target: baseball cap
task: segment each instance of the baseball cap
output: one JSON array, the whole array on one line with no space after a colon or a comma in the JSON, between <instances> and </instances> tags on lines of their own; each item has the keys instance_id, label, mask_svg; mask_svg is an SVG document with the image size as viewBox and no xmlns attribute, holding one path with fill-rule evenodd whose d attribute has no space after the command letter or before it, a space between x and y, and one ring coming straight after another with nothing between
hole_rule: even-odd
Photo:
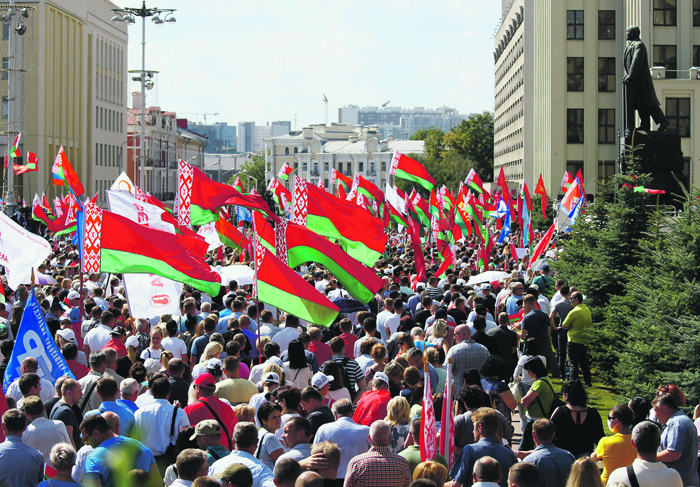
<instances>
[{"instance_id":1,"label":"baseball cap","mask_svg":"<svg viewBox=\"0 0 700 487\"><path fill-rule=\"evenodd\" d=\"M483 290L487 290L491 289L491 285L489 284L483 283L485 284L481 284L481 289Z\"/></svg>"},{"instance_id":2,"label":"baseball cap","mask_svg":"<svg viewBox=\"0 0 700 487\"><path fill-rule=\"evenodd\" d=\"M190 441L194 441L197 436L204 435L204 436L211 435L221 435L221 427L216 420L205 420L201 421L196 425L194 434L190 437Z\"/></svg>"},{"instance_id":3,"label":"baseball cap","mask_svg":"<svg viewBox=\"0 0 700 487\"><path fill-rule=\"evenodd\" d=\"M262 380L263 384L265 382L272 382L278 384L280 383L279 375L273 372L269 372L263 376Z\"/></svg>"},{"instance_id":4,"label":"baseball cap","mask_svg":"<svg viewBox=\"0 0 700 487\"><path fill-rule=\"evenodd\" d=\"M127 333L126 332L124 328L120 326L116 326L110 333L111 336L123 336Z\"/></svg>"},{"instance_id":5,"label":"baseball cap","mask_svg":"<svg viewBox=\"0 0 700 487\"><path fill-rule=\"evenodd\" d=\"M381 372L376 372L374 375L374 380L379 380L384 382L388 385L390 384L388 376L385 373Z\"/></svg>"},{"instance_id":6,"label":"baseball cap","mask_svg":"<svg viewBox=\"0 0 700 487\"><path fill-rule=\"evenodd\" d=\"M63 308L60 303L58 299L54 299L52 303L51 304L50 309L51 311L56 310L63 310Z\"/></svg>"},{"instance_id":7,"label":"baseball cap","mask_svg":"<svg viewBox=\"0 0 700 487\"><path fill-rule=\"evenodd\" d=\"M235 463L230 465L220 472L214 473L212 477L215 479L220 479L224 478L237 487L252 487L253 481L252 473L248 467L239 463Z\"/></svg>"},{"instance_id":8,"label":"baseball cap","mask_svg":"<svg viewBox=\"0 0 700 487\"><path fill-rule=\"evenodd\" d=\"M76 340L74 331L70 329L59 329L56 333L64 339L64 340L75 343L75 339Z\"/></svg>"},{"instance_id":9,"label":"baseball cap","mask_svg":"<svg viewBox=\"0 0 700 487\"><path fill-rule=\"evenodd\" d=\"M313 375L311 382L312 386L318 389L322 388L335 379L331 376L328 376L321 372L318 372Z\"/></svg>"},{"instance_id":10,"label":"baseball cap","mask_svg":"<svg viewBox=\"0 0 700 487\"><path fill-rule=\"evenodd\" d=\"M138 339L134 336L132 335L126 339L125 346L127 347L131 346L136 347L140 346L139 345Z\"/></svg>"},{"instance_id":11,"label":"baseball cap","mask_svg":"<svg viewBox=\"0 0 700 487\"><path fill-rule=\"evenodd\" d=\"M223 365L221 361L221 360L214 358L208 360L206 367L206 369L210 369L214 370L218 365L219 369L223 369Z\"/></svg>"},{"instance_id":12,"label":"baseball cap","mask_svg":"<svg viewBox=\"0 0 700 487\"><path fill-rule=\"evenodd\" d=\"M195 381L195 384L200 387L208 389L213 389L217 386L214 378L210 373L205 373L200 375L199 375Z\"/></svg>"},{"instance_id":13,"label":"baseball cap","mask_svg":"<svg viewBox=\"0 0 700 487\"><path fill-rule=\"evenodd\" d=\"M68 300L78 299L80 298L80 294L76 291L70 291L67 297Z\"/></svg>"}]
</instances>

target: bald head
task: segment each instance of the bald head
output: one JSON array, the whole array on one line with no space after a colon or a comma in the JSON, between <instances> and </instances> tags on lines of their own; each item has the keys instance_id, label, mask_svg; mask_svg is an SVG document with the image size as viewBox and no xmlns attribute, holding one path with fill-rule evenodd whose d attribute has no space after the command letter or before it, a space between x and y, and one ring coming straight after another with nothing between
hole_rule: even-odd
<instances>
[{"instance_id":1,"label":"bald head","mask_svg":"<svg viewBox=\"0 0 700 487\"><path fill-rule=\"evenodd\" d=\"M378 420L373 423L370 427L370 439L373 446L388 446L390 442L391 438L391 428L388 423L382 420Z\"/></svg>"},{"instance_id":2,"label":"bald head","mask_svg":"<svg viewBox=\"0 0 700 487\"><path fill-rule=\"evenodd\" d=\"M318 473L312 471L308 471L301 474L296 480L294 487L323 487L324 484L323 479Z\"/></svg>"},{"instance_id":3,"label":"bald head","mask_svg":"<svg viewBox=\"0 0 700 487\"><path fill-rule=\"evenodd\" d=\"M21 363L21 370L22 374L27 373L36 373L38 369L38 364L37 360L33 357L29 357L24 359Z\"/></svg>"},{"instance_id":4,"label":"bald head","mask_svg":"<svg viewBox=\"0 0 700 487\"><path fill-rule=\"evenodd\" d=\"M120 435L121 429L120 420L119 416L115 413L110 411L105 412L100 415L105 419L111 430L115 435Z\"/></svg>"},{"instance_id":5,"label":"bald head","mask_svg":"<svg viewBox=\"0 0 700 487\"><path fill-rule=\"evenodd\" d=\"M474 482L488 482L499 483L502 476L499 462L495 459L486 455L477 460L474 466L473 475Z\"/></svg>"},{"instance_id":6,"label":"bald head","mask_svg":"<svg viewBox=\"0 0 700 487\"><path fill-rule=\"evenodd\" d=\"M467 340L471 339L471 331L469 326L467 325L460 325L455 328L455 337L459 339L460 341Z\"/></svg>"}]
</instances>

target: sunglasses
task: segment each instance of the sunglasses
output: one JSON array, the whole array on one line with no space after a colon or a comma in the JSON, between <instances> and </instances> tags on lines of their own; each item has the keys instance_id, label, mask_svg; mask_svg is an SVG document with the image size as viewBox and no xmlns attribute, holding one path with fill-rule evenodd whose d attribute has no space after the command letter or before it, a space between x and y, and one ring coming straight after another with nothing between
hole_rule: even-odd
<instances>
[{"instance_id":1,"label":"sunglasses","mask_svg":"<svg viewBox=\"0 0 700 487\"><path fill-rule=\"evenodd\" d=\"M611 416L608 416L607 420L608 419L610 421L616 420L617 419Z\"/></svg>"}]
</instances>

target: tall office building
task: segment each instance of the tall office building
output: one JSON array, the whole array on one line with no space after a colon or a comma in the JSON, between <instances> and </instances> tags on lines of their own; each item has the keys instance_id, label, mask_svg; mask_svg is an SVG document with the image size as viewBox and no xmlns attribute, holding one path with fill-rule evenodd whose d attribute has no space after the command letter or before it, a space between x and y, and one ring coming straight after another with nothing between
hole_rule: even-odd
<instances>
[{"instance_id":1,"label":"tall office building","mask_svg":"<svg viewBox=\"0 0 700 487\"><path fill-rule=\"evenodd\" d=\"M514 0L508 5L504 4L504 15L495 39L494 160L495 176L503 167L507 180L515 182L525 181L533 189L541 173L549 195L557 195L565 171L575 174L581 168L588 193L595 193L595 182L615 174L620 145L618 134L622 132L622 80L626 30L629 25L639 25L642 39L646 45L657 95L673 129L679 131L684 159L684 172L693 184L700 183L700 176L691 162L700 151L700 137L693 137L691 128L700 121L695 94L699 84L696 66L700 66L700 2L689 0L668 1L664 0L565 0L554 2L538 0Z\"/></svg>"},{"instance_id":2,"label":"tall office building","mask_svg":"<svg viewBox=\"0 0 700 487\"><path fill-rule=\"evenodd\" d=\"M417 107L410 109L388 106L369 106L361 108L356 105L348 105L338 109L339 123L343 124L358 125L365 127L376 126L383 138L391 136L397 139L409 139L417 130L433 128L448 132L463 121L466 117L453 108L445 107L434 109L427 109L423 107Z\"/></svg>"}]
</instances>

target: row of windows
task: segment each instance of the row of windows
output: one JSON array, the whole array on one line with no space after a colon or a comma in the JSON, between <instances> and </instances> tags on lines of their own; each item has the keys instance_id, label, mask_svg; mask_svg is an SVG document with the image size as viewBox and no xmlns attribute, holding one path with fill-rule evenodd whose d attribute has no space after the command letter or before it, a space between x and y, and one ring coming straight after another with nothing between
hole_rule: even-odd
<instances>
[{"instance_id":1,"label":"row of windows","mask_svg":"<svg viewBox=\"0 0 700 487\"><path fill-rule=\"evenodd\" d=\"M495 118L494 134L499 132L522 117L524 113L523 106L523 99L521 96L503 112Z\"/></svg>"},{"instance_id":2,"label":"row of windows","mask_svg":"<svg viewBox=\"0 0 700 487\"><path fill-rule=\"evenodd\" d=\"M494 109L496 110L507 101L510 97L518 88L524 84L524 66L521 65L519 69L512 74L511 78L498 91L495 96L495 100Z\"/></svg>"},{"instance_id":3,"label":"row of windows","mask_svg":"<svg viewBox=\"0 0 700 487\"><path fill-rule=\"evenodd\" d=\"M95 164L99 166L118 166L119 164L120 152L119 154L120 146L100 143L95 143Z\"/></svg>"},{"instance_id":4,"label":"row of windows","mask_svg":"<svg viewBox=\"0 0 700 487\"><path fill-rule=\"evenodd\" d=\"M677 0L654 0L653 5L653 22L655 26L677 26ZM700 26L700 0L693 0L693 26L696 27Z\"/></svg>"},{"instance_id":5,"label":"row of windows","mask_svg":"<svg viewBox=\"0 0 700 487\"><path fill-rule=\"evenodd\" d=\"M615 33L616 13L614 10L598 10L598 39L603 40L614 40L616 37ZM584 40L584 10L567 10L567 39L574 40Z\"/></svg>"},{"instance_id":6,"label":"row of windows","mask_svg":"<svg viewBox=\"0 0 700 487\"><path fill-rule=\"evenodd\" d=\"M681 137L689 138L691 133L690 118L690 98L666 98L665 113L670 123L669 129L677 132ZM616 138L615 121L615 109L598 109L598 144L613 144L617 142ZM567 109L567 143L572 144L580 144L584 143L584 109Z\"/></svg>"},{"instance_id":7,"label":"row of windows","mask_svg":"<svg viewBox=\"0 0 700 487\"><path fill-rule=\"evenodd\" d=\"M123 118L124 114L119 112L101 107L96 107L95 120L96 128L109 131L121 133L124 129L123 124Z\"/></svg>"},{"instance_id":8,"label":"row of windows","mask_svg":"<svg viewBox=\"0 0 700 487\"><path fill-rule=\"evenodd\" d=\"M616 83L615 58L608 58L598 57L598 92L614 92ZM584 91L584 57L567 57L567 92L580 92Z\"/></svg>"},{"instance_id":9,"label":"row of windows","mask_svg":"<svg viewBox=\"0 0 700 487\"><path fill-rule=\"evenodd\" d=\"M495 76L495 83L498 84L507 73L510 68L514 65L524 52L524 40L522 34L516 43L513 47L509 52L506 58L496 71Z\"/></svg>"},{"instance_id":10,"label":"row of windows","mask_svg":"<svg viewBox=\"0 0 700 487\"><path fill-rule=\"evenodd\" d=\"M124 58L124 49L121 47L104 40L98 38L96 41L95 71L96 79L96 98L118 104L124 104L124 81L119 79L119 73L125 73Z\"/></svg>"},{"instance_id":11,"label":"row of windows","mask_svg":"<svg viewBox=\"0 0 700 487\"><path fill-rule=\"evenodd\" d=\"M502 155L510 153L523 147L524 146L523 133L523 128L516 130L500 139L494 143L494 157L498 157Z\"/></svg>"},{"instance_id":12,"label":"row of windows","mask_svg":"<svg viewBox=\"0 0 700 487\"><path fill-rule=\"evenodd\" d=\"M494 172L495 174L499 173L502 167L505 176L507 180L514 180L523 179L524 176L523 171L523 159L517 159L512 161L501 164L495 168Z\"/></svg>"}]
</instances>

